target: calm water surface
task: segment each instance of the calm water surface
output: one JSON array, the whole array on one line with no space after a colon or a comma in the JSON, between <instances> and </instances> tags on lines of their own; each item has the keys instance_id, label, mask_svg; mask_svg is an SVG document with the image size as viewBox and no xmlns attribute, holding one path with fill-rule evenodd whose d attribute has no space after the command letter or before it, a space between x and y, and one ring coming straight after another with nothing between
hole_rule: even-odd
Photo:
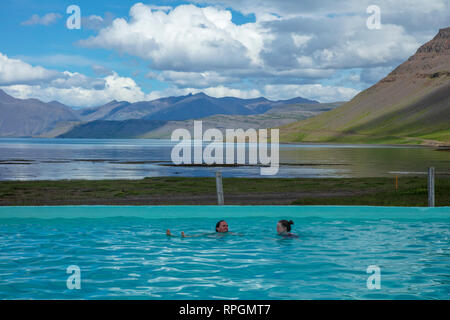
<instances>
[{"instance_id":1,"label":"calm water surface","mask_svg":"<svg viewBox=\"0 0 450 320\"><path fill-rule=\"evenodd\" d=\"M203 167L180 167L166 166L171 164L171 150L176 143L166 140L142 139L52 139L2 138L0 142L0 180L84 179L134 179L159 176L195 176L204 177L213 176L216 169ZM280 169L276 177L360 177L389 176L405 174L421 175L426 173L427 167L434 166L438 174L450 174L450 151L438 151L434 148L416 147L397 147L362 145L317 145L299 144L297 145L280 145ZM221 168L224 176L235 177L261 177L259 167L246 167Z\"/></svg>"}]
</instances>

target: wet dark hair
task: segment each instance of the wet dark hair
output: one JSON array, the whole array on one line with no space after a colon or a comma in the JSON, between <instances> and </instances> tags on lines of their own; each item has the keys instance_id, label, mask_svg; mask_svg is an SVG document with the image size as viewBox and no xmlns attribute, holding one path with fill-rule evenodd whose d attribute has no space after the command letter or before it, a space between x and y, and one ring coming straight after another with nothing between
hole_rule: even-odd
<instances>
[{"instance_id":1,"label":"wet dark hair","mask_svg":"<svg viewBox=\"0 0 450 320\"><path fill-rule=\"evenodd\" d=\"M219 228L221 222L225 221L226 220L221 220L217 222L216 225L216 230L215 228L216 232L218 232L218 228Z\"/></svg>"},{"instance_id":2,"label":"wet dark hair","mask_svg":"<svg viewBox=\"0 0 450 320\"><path fill-rule=\"evenodd\" d=\"M292 225L295 223L291 220L280 220L279 223L280 223L285 227L288 232L291 231L291 225Z\"/></svg>"}]
</instances>

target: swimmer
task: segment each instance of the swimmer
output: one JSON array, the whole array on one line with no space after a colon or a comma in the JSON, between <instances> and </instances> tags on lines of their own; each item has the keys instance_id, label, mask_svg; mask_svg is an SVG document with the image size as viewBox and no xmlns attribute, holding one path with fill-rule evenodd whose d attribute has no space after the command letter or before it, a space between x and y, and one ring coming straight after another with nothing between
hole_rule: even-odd
<instances>
[{"instance_id":1,"label":"swimmer","mask_svg":"<svg viewBox=\"0 0 450 320\"><path fill-rule=\"evenodd\" d=\"M291 225L293 225L295 223L291 220L279 220L277 224L277 231L278 235L285 237L289 237L298 238L298 235L291 233Z\"/></svg>"},{"instance_id":2,"label":"swimmer","mask_svg":"<svg viewBox=\"0 0 450 320\"><path fill-rule=\"evenodd\" d=\"M184 238L190 237L209 236L218 234L225 235L223 234L241 235L236 233L228 231L228 225L226 221L225 220L221 220L216 223L215 231L217 232L213 233L205 233L197 235L191 235L193 236L186 235L182 230L181 235L181 237ZM167 229L166 234L168 236L175 236L169 231L171 230Z\"/></svg>"}]
</instances>

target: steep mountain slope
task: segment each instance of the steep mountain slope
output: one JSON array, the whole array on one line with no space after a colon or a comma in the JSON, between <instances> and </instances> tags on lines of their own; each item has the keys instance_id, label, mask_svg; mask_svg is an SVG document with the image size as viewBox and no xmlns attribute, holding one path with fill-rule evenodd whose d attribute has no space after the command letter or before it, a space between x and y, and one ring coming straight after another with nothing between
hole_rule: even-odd
<instances>
[{"instance_id":1,"label":"steep mountain slope","mask_svg":"<svg viewBox=\"0 0 450 320\"><path fill-rule=\"evenodd\" d=\"M45 103L36 99L17 99L10 96L0 89L0 136L7 137L17 137L36 136L46 131L48 128L61 121L78 121L79 119L72 109L58 102L54 101L49 103Z\"/></svg>"},{"instance_id":2,"label":"steep mountain slope","mask_svg":"<svg viewBox=\"0 0 450 320\"><path fill-rule=\"evenodd\" d=\"M281 141L379 143L422 144L450 144L450 28L442 29L433 39L419 48L415 54L376 84L360 93L349 102L333 110L309 119L284 126L280 128Z\"/></svg>"}]
</instances>

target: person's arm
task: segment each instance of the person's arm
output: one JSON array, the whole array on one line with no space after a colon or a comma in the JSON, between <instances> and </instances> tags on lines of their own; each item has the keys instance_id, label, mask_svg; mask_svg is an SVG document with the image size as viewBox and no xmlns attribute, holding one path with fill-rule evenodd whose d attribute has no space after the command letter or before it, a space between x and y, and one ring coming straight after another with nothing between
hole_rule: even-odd
<instances>
[{"instance_id":1,"label":"person's arm","mask_svg":"<svg viewBox=\"0 0 450 320\"><path fill-rule=\"evenodd\" d=\"M202 234L200 235L194 235L190 236L186 235L185 234L182 230L181 235L181 237L184 238L193 237L197 237L202 236ZM167 236L176 237L174 234L173 235L169 229L167 229L166 234Z\"/></svg>"},{"instance_id":2,"label":"person's arm","mask_svg":"<svg viewBox=\"0 0 450 320\"><path fill-rule=\"evenodd\" d=\"M205 235L205 232L204 234L190 235L186 235L182 230L181 235L182 238L200 237Z\"/></svg>"}]
</instances>

